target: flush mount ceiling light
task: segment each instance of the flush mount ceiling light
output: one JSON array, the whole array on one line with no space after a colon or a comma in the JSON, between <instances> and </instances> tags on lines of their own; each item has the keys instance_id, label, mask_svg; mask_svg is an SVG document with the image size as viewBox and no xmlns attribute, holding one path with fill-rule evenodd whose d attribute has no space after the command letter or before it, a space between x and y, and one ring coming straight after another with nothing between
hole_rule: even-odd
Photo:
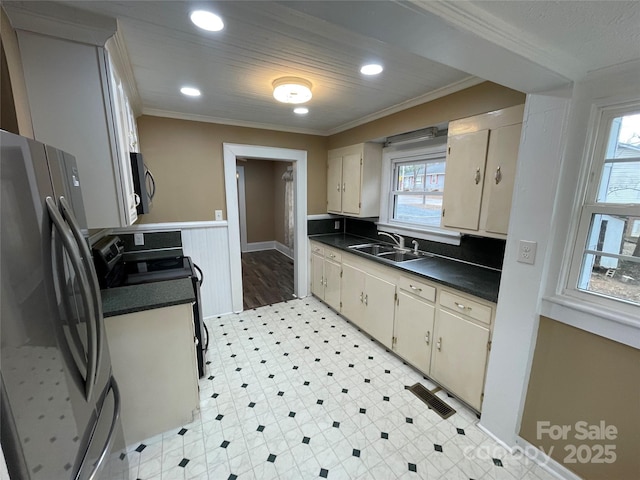
<instances>
[{"instance_id":1,"label":"flush mount ceiling light","mask_svg":"<svg viewBox=\"0 0 640 480\"><path fill-rule=\"evenodd\" d=\"M368 65L363 65L360 70L360 72L364 75L376 75L380 74L383 70L382 66L378 64L366 64Z\"/></svg>"},{"instance_id":2,"label":"flush mount ceiling light","mask_svg":"<svg viewBox=\"0 0 640 480\"><path fill-rule=\"evenodd\" d=\"M197 97L201 95L201 93L199 89L193 87L189 87L185 86L180 89L181 93L187 96L193 97Z\"/></svg>"},{"instance_id":3,"label":"flush mount ceiling light","mask_svg":"<svg viewBox=\"0 0 640 480\"><path fill-rule=\"evenodd\" d=\"M221 18L217 15L211 12L203 10L196 10L191 13L190 18L193 23L198 27L202 29L207 31L211 31L215 32L220 31L224 28L224 24Z\"/></svg>"},{"instance_id":4,"label":"flush mount ceiling light","mask_svg":"<svg viewBox=\"0 0 640 480\"><path fill-rule=\"evenodd\" d=\"M308 108L304 107L298 107L293 110L293 112L296 114L300 115L304 115L308 114L309 110Z\"/></svg>"},{"instance_id":5,"label":"flush mount ceiling light","mask_svg":"<svg viewBox=\"0 0 640 480\"><path fill-rule=\"evenodd\" d=\"M295 77L283 77L273 81L273 95L275 99L282 103L299 104L309 101L312 97L311 89L312 85L309 81Z\"/></svg>"}]
</instances>

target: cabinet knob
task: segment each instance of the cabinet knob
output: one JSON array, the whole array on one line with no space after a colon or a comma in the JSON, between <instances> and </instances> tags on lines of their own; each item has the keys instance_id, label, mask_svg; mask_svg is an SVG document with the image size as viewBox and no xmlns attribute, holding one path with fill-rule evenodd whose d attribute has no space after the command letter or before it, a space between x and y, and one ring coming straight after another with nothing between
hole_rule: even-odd
<instances>
[{"instance_id":1,"label":"cabinet knob","mask_svg":"<svg viewBox=\"0 0 640 480\"><path fill-rule=\"evenodd\" d=\"M502 179L501 167L499 165L498 167L495 174L495 181L496 185L500 183Z\"/></svg>"},{"instance_id":2,"label":"cabinet knob","mask_svg":"<svg viewBox=\"0 0 640 480\"><path fill-rule=\"evenodd\" d=\"M481 177L480 169L479 166L476 170L475 175L475 183L476 185L480 183Z\"/></svg>"}]
</instances>

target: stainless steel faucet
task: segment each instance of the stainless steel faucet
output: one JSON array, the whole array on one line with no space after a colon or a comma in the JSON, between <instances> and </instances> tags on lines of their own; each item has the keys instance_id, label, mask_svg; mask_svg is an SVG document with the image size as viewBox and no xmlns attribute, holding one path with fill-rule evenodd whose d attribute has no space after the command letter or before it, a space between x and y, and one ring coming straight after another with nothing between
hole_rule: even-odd
<instances>
[{"instance_id":1,"label":"stainless steel faucet","mask_svg":"<svg viewBox=\"0 0 640 480\"><path fill-rule=\"evenodd\" d=\"M398 249L405 250L406 250L405 245L405 238L398 234L390 234L386 232L378 232L378 235L383 235L387 236L393 240L396 245Z\"/></svg>"}]
</instances>

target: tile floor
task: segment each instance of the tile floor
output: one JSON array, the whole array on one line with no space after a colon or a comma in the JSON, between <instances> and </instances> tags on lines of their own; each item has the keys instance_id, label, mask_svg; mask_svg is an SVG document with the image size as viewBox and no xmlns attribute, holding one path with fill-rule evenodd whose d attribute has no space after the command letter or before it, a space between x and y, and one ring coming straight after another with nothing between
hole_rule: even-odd
<instances>
[{"instance_id":1,"label":"tile floor","mask_svg":"<svg viewBox=\"0 0 640 480\"><path fill-rule=\"evenodd\" d=\"M477 428L477 415L443 392L438 393L458 412L444 421L404 387L419 382L432 389L434 385L315 298L309 297L208 320L211 341L208 356L208 375L200 381L201 413L193 422L129 447L130 479L156 480L183 479L223 480L230 479L440 479L553 480L551 475L525 458L509 454Z\"/></svg>"}]
</instances>

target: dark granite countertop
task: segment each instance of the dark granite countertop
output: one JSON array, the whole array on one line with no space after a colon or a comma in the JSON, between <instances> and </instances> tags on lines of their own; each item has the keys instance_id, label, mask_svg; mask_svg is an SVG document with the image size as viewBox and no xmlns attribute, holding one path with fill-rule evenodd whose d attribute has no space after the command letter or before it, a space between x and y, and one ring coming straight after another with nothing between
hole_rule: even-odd
<instances>
[{"instance_id":1,"label":"dark granite countertop","mask_svg":"<svg viewBox=\"0 0 640 480\"><path fill-rule=\"evenodd\" d=\"M169 280L137 285L119 287L101 290L103 310L104 317L126 314L146 310L194 302L195 296L192 280L188 278Z\"/></svg>"},{"instance_id":2,"label":"dark granite countertop","mask_svg":"<svg viewBox=\"0 0 640 480\"><path fill-rule=\"evenodd\" d=\"M347 234L324 234L308 236L311 240L319 242L384 265L392 267L404 272L420 276L425 278L492 302L497 302L501 272L496 270L475 265L442 256L427 256L423 259L399 263L395 263L365 254L348 248L349 246L367 243L380 243L380 240L374 240Z\"/></svg>"}]
</instances>

